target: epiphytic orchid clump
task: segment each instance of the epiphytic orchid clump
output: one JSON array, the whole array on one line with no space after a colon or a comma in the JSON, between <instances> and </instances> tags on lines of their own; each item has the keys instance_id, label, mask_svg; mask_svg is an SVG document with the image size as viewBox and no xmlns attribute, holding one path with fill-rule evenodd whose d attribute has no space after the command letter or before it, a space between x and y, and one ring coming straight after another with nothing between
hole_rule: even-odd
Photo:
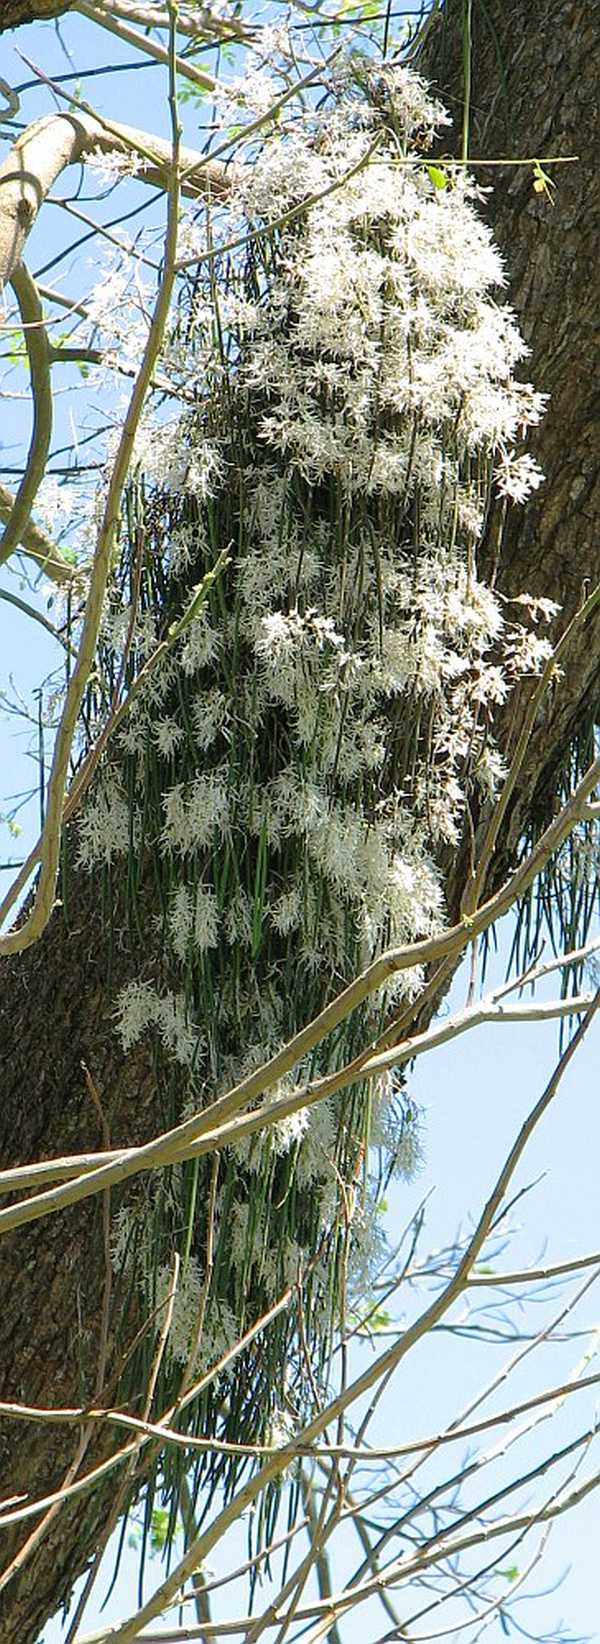
<instances>
[{"instance_id":1,"label":"epiphytic orchid clump","mask_svg":"<svg viewBox=\"0 0 600 1644\"><path fill-rule=\"evenodd\" d=\"M526 350L510 309L496 299L505 271L478 208L479 190L463 168L431 166L426 151L445 114L419 79L404 68L370 70L349 64L328 102L283 122L235 185L224 236L242 231L244 252L213 254L196 282L186 321L187 344L197 361L197 402L147 443L139 459L167 606L227 548L230 562L195 622L132 714L80 826L80 859L90 865L151 845L156 893L155 950L117 998L117 1021L125 1052L149 1032L170 1072L165 1081L174 1116L187 1115L266 1058L381 949L436 932L445 920L439 849L460 840L467 804L492 801L504 769L492 732L492 717L520 675L537 670L550 648L515 620L478 574L478 550L494 498L525 498L542 476L519 442L542 412L542 397L513 375ZM215 1257L202 1358L206 1362L299 1278L310 1339L327 1341L344 1277L348 1202L357 1207L355 1251L364 1283L368 1186L354 1191L361 1160L374 1140L399 1172L415 1168L420 1152L418 1115L390 1082L318 1104L228 1150L220 1165ZM121 1216L114 1246L119 1265L138 1246L142 1285L154 1300L169 1271L148 1258L142 1209ZM183 1357L196 1297L203 1291L203 1253L191 1229L172 1339ZM346 1061L385 1018L392 991L326 1047L328 1069ZM163 1226L173 1229L198 1203L197 1163L175 1175ZM275 1357L294 1335L288 1312L272 1326ZM315 1060L295 1073L291 1091L325 1065ZM398 977L395 996L421 982L414 969ZM118 607L106 629L106 651L115 653Z\"/></svg>"}]
</instances>

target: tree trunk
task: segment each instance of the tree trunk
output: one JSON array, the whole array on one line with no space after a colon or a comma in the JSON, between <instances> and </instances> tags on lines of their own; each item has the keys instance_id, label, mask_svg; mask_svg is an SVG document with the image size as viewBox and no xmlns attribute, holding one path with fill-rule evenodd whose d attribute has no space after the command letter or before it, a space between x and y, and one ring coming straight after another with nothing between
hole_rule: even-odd
<instances>
[{"instance_id":1,"label":"tree trunk","mask_svg":"<svg viewBox=\"0 0 600 1644\"><path fill-rule=\"evenodd\" d=\"M25 954L5 962L0 1010L1 1077L0 1154L5 1168L22 1161L89 1151L146 1141L162 1127L151 1056L143 1052L126 1061L117 1055L111 1001L125 975L119 943L126 921L118 899L111 913L116 939L110 950L99 882L69 874L73 902L57 908L42 940ZM102 1198L28 1227L3 1240L0 1259L2 1306L0 1317L0 1399L48 1408L117 1401L120 1362L141 1322L130 1298L120 1296L106 1261ZM111 1505L121 1475L110 1473L105 1486L61 1509L40 1549L0 1594L0 1635L7 1644L34 1644L44 1623L70 1591L74 1578L83 1571ZM3 1497L42 1498L62 1485L79 1444L80 1428L9 1422L1 1426ZM40 1520L32 1519L3 1532L0 1558L3 1572ZM114 1433L105 1432L89 1447L83 1471L115 1448ZM97 1385L104 1309L110 1303L103 1393ZM96 1110L91 1084L103 1110Z\"/></svg>"},{"instance_id":2,"label":"tree trunk","mask_svg":"<svg viewBox=\"0 0 600 1644\"><path fill-rule=\"evenodd\" d=\"M548 413L534 443L547 480L526 508L509 519L498 585L508 597L524 592L556 600L563 609L553 628L556 638L600 574L600 477L598 450L600 342L594 274L600 258L600 204L593 171L600 144L600 13L577 0L486 0L485 10L474 0L471 154L493 158L577 154L578 163L550 170L557 183L555 203L533 190L531 166L481 172L481 180L494 186L487 213L510 270L510 297L532 351L527 374L551 396ZM57 908L40 945L4 966L0 1004L0 1041L4 1052L0 1086L0 1135L4 1165L103 1146L100 1123L84 1072L85 1063L103 1104L112 1146L143 1140L161 1126L160 1108L149 1052L124 1061L112 1029L113 998L121 980L120 934L127 920L123 909L112 910L113 943L107 939L97 886L71 874L68 906ZM105 1270L101 1203L91 1199L71 1212L36 1223L1 1242L0 1398L48 1407L80 1404L92 1397L97 1373ZM528 824L548 816L559 770L576 732L598 699L598 620L580 628L570 647L550 704L534 730L495 872L500 874ZM0 1628L4 1644L35 1644L42 1625L64 1600L88 1561L118 1474L103 1489L60 1511L48 1537L0 1595ZM60 1485L80 1436L71 1428L5 1422L2 1435L4 1495L37 1498ZM432 31L422 65L460 122L462 0L448 0L446 20ZM139 1321L124 1315L125 1300L112 1299L106 1377L109 1383ZM4 1568L37 1522L32 1520L1 1537L0 1560ZM446 864L450 913L455 916L464 866L464 852ZM7 22L18 14L59 9L9 5ZM500 733L509 746L514 700ZM101 1453L95 1443L84 1464Z\"/></svg>"},{"instance_id":3,"label":"tree trunk","mask_svg":"<svg viewBox=\"0 0 600 1644\"><path fill-rule=\"evenodd\" d=\"M72 0L0 0L0 33L32 22L57 20L71 9Z\"/></svg>"},{"instance_id":4,"label":"tree trunk","mask_svg":"<svg viewBox=\"0 0 600 1644\"><path fill-rule=\"evenodd\" d=\"M581 0L484 0L474 0L472 26L472 100L468 151L473 158L508 159L577 156L575 163L546 168L557 188L552 199L534 189L533 164L504 169L476 167L477 180L492 191L486 213L509 270L508 297L532 353L522 370L549 399L546 417L528 439L528 448L536 455L547 478L523 510L512 509L505 532L497 585L510 598L523 592L551 598L562 606L551 633L558 638L600 576L600 496L598 367L600 342L595 272L600 244L600 212L595 161L600 141L600 14ZM600 621L597 615L574 634L564 664L564 676L533 732L504 841L505 851L515 848L532 819L548 820L560 769L579 726L594 715L600 696ZM444 17L433 28L418 66L440 91L452 114L455 132L460 132L463 118L462 0L447 0ZM505 716L504 743L510 748L514 701ZM507 863L501 851L494 870L498 879Z\"/></svg>"}]
</instances>

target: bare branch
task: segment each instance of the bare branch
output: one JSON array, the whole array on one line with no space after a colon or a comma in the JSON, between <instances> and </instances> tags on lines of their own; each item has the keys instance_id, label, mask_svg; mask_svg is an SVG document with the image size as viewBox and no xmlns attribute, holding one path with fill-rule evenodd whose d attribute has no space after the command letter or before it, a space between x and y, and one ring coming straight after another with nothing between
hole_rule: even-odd
<instances>
[{"instance_id":1,"label":"bare branch","mask_svg":"<svg viewBox=\"0 0 600 1644\"><path fill-rule=\"evenodd\" d=\"M132 451L148 389L162 344L174 285L179 201L179 176L180 150L171 148L169 201L164 266L142 362L132 393L115 457L93 566L78 658L70 682L55 746L49 786L48 808L42 848L42 865L32 910L19 930L0 937L0 954L22 951L37 940L48 923L54 902L62 829L67 770L83 694L93 664L119 518L120 505L130 467Z\"/></svg>"},{"instance_id":2,"label":"bare branch","mask_svg":"<svg viewBox=\"0 0 600 1644\"><path fill-rule=\"evenodd\" d=\"M306 1095L290 1097L239 1120L238 1115L293 1068L317 1044L396 971L452 954L457 958L468 942L512 906L579 819L581 808L600 776L600 757L589 768L569 802L539 840L531 854L500 891L469 920L441 935L383 954L277 1054L210 1107L145 1146L127 1150L115 1160L37 1196L0 1211L0 1233L59 1210L135 1174L227 1146L306 1103ZM18 948L22 930L0 940ZM570 1044L578 1043L579 1028ZM591 1019L588 1009L583 1026ZM323 1099L320 1086L317 1099Z\"/></svg>"},{"instance_id":3,"label":"bare branch","mask_svg":"<svg viewBox=\"0 0 600 1644\"><path fill-rule=\"evenodd\" d=\"M170 142L138 129L105 121L91 114L70 112L47 116L31 125L18 139L0 167L0 290L21 259L26 240L49 190L65 167L99 154L139 155L145 163L139 173L140 180L164 189L168 188L172 161ZM181 191L192 198L219 197L229 191L231 170L196 151L181 148L180 163L183 176Z\"/></svg>"},{"instance_id":4,"label":"bare branch","mask_svg":"<svg viewBox=\"0 0 600 1644\"><path fill-rule=\"evenodd\" d=\"M66 651L73 655L77 655L69 641L41 612L15 594L4 589L0 589L0 599L18 609L32 621L36 622L46 630L58 644L62 645Z\"/></svg>"},{"instance_id":5,"label":"bare branch","mask_svg":"<svg viewBox=\"0 0 600 1644\"><path fill-rule=\"evenodd\" d=\"M206 7L189 5L177 10L176 31L194 39L225 40L233 39L252 40L257 32L232 15L230 20L213 13ZM101 22L104 15L137 23L144 28L160 28L169 30L170 22L168 5L159 6L139 0L96 0L93 5L86 4L86 0L75 0L74 9L92 17L94 21Z\"/></svg>"},{"instance_id":6,"label":"bare branch","mask_svg":"<svg viewBox=\"0 0 600 1644\"><path fill-rule=\"evenodd\" d=\"M124 7L117 11L112 6L110 12L103 6L94 5L87 0L78 0L75 9L91 21L99 25L112 34L159 63L168 65L168 51L151 36L131 27L128 22L120 19L124 11ZM196 64L188 59L177 56L176 61L177 72L201 90L214 89L217 84L213 76L198 68Z\"/></svg>"},{"instance_id":7,"label":"bare branch","mask_svg":"<svg viewBox=\"0 0 600 1644\"><path fill-rule=\"evenodd\" d=\"M339 1072L311 1082L301 1093L304 1101L308 1102L317 1096L323 1098L362 1080L366 1077L378 1076L392 1068L403 1066L425 1052L453 1040L474 1027L487 1024L501 1024L557 1020L583 1012L593 1003L594 995L590 993L582 996L571 996L557 1000L522 1003L506 1006L492 995L435 1024L425 1032L406 1039L387 1051L368 1057L358 1069L354 1062Z\"/></svg>"},{"instance_id":8,"label":"bare branch","mask_svg":"<svg viewBox=\"0 0 600 1644\"><path fill-rule=\"evenodd\" d=\"M19 546L19 550L24 556L34 560L37 566L50 580L59 584L69 585L81 575L81 568L66 559L61 558L60 551L40 527L30 521L22 531ZM16 496L0 481L0 520L8 521L13 512Z\"/></svg>"},{"instance_id":9,"label":"bare branch","mask_svg":"<svg viewBox=\"0 0 600 1644\"><path fill-rule=\"evenodd\" d=\"M10 279L20 311L30 369L33 409L33 422L31 440L24 475L16 495L0 544L0 565L6 561L20 542L29 524L31 511L39 488L45 473L52 431L53 409L50 375L49 347L42 306L34 280L23 263L19 262L13 267Z\"/></svg>"},{"instance_id":10,"label":"bare branch","mask_svg":"<svg viewBox=\"0 0 600 1644\"><path fill-rule=\"evenodd\" d=\"M310 1443L330 1426L348 1406L354 1403L404 1358L412 1348L447 1312L464 1289L472 1266L478 1257L518 1163L533 1132L556 1095L561 1079L583 1038L600 1003L599 994L595 1006L591 1008L560 1060L548 1084L526 1119L506 1159L455 1274L446 1288L402 1335L399 1342L385 1352L345 1390L318 1413L303 1431L304 1442ZM206 1531L200 1534L153 1596L131 1617L105 1635L126 1644L135 1639L143 1626L154 1620L177 1595L193 1569L203 1562L226 1531L257 1498L271 1479L293 1459L294 1445L281 1447L276 1458L268 1461L221 1512ZM402 1577L419 1564L416 1558L402 1563ZM382 1576L364 1584L362 1591L378 1586ZM459 1538L452 1543L452 1550L462 1545ZM478 1539L490 1531L488 1525ZM467 1545L475 1544L468 1538Z\"/></svg>"}]
</instances>

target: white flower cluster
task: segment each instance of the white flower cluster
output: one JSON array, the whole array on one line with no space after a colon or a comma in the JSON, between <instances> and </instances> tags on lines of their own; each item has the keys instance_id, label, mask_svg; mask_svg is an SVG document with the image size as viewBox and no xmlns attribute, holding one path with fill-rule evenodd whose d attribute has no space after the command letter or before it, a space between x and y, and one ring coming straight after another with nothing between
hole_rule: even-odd
<instances>
[{"instance_id":1,"label":"white flower cluster","mask_svg":"<svg viewBox=\"0 0 600 1644\"><path fill-rule=\"evenodd\" d=\"M174 949L183 964L192 947L202 952L218 944L218 907L216 897L212 888L200 884L193 888L180 883L174 893L169 914L169 926Z\"/></svg>"},{"instance_id":2,"label":"white flower cluster","mask_svg":"<svg viewBox=\"0 0 600 1644\"><path fill-rule=\"evenodd\" d=\"M179 783L165 793L163 802L165 817L162 841L165 850L185 856L198 851L208 844L216 836L223 837L227 829L230 812L230 800L225 775L217 772L210 775L200 776L190 785Z\"/></svg>"},{"instance_id":3,"label":"white flower cluster","mask_svg":"<svg viewBox=\"0 0 600 1644\"><path fill-rule=\"evenodd\" d=\"M388 1247L380 1210L377 1201L369 1194L364 1203L357 1204L353 1218L350 1254L349 1288L357 1298L368 1296L372 1286L379 1274L388 1252Z\"/></svg>"},{"instance_id":4,"label":"white flower cluster","mask_svg":"<svg viewBox=\"0 0 600 1644\"><path fill-rule=\"evenodd\" d=\"M149 1027L155 1028L166 1051L179 1065L190 1067L197 1061L203 1046L203 1036L190 1026L183 994L178 995L168 992L160 996L149 982L135 981L125 985L118 995L116 1006L117 1028L123 1048L126 1052L143 1038Z\"/></svg>"},{"instance_id":5,"label":"white flower cluster","mask_svg":"<svg viewBox=\"0 0 600 1644\"><path fill-rule=\"evenodd\" d=\"M485 497L476 458L496 454L504 492L524 497L540 478L532 459L508 459L518 433L538 419L544 400L510 374L526 351L510 310L493 302L489 290L504 283L503 265L486 226L473 210L474 184L461 170L441 189L433 184L427 166L411 164L417 155L398 151L398 144L381 142L371 158L372 130L356 125L356 111L350 103L353 119L345 131L338 108L333 139L325 121L318 148L301 133L285 145L268 144L245 184L245 207L250 216L265 217L297 208L307 193L307 159L311 194L323 196L302 217L302 230L282 231L280 256L261 303L246 327L253 337L245 351L245 376L253 391L263 389L262 437L313 485L331 473L348 493L419 497L422 540L450 535L457 508L466 507L479 534ZM419 125L439 117L418 81L420 119L412 112ZM411 87L403 69L394 88L395 108Z\"/></svg>"},{"instance_id":6,"label":"white flower cluster","mask_svg":"<svg viewBox=\"0 0 600 1644\"><path fill-rule=\"evenodd\" d=\"M394 1176L407 1180L412 1179L420 1169L424 1158L422 1117L414 1103L405 1099L405 1094L394 1073L382 1076L377 1082L373 1095L370 1139L373 1145L381 1149L384 1156L386 1167Z\"/></svg>"},{"instance_id":7,"label":"white flower cluster","mask_svg":"<svg viewBox=\"0 0 600 1644\"><path fill-rule=\"evenodd\" d=\"M80 821L78 835L78 856L81 866L90 867L103 863L107 866L116 858L127 854L129 848L139 848L140 831L138 818L132 815L127 798L120 784L114 767L105 771L88 799Z\"/></svg>"},{"instance_id":8,"label":"white flower cluster","mask_svg":"<svg viewBox=\"0 0 600 1644\"><path fill-rule=\"evenodd\" d=\"M111 1234L111 1259L114 1270L119 1273L129 1265L135 1250L138 1280L146 1305L156 1318L157 1331L162 1329L168 1304L173 1290L173 1268L166 1263L156 1264L156 1253L152 1237L152 1224L147 1205L143 1199L136 1208L121 1207L113 1220ZM168 1358L187 1366L197 1336L205 1282L205 1274L200 1263L193 1255L180 1270L172 1301L172 1313L166 1348ZM207 1306L194 1360L194 1367L199 1373L216 1365L235 1345L239 1337L239 1330L232 1309L225 1303L212 1301Z\"/></svg>"},{"instance_id":9,"label":"white flower cluster","mask_svg":"<svg viewBox=\"0 0 600 1644\"><path fill-rule=\"evenodd\" d=\"M442 928L445 904L436 855L463 832L466 805L476 791L489 804L505 771L492 734L493 714L521 675L540 670L550 650L530 625L553 615L539 603L509 622L498 596L478 578L477 551L494 498L523 501L540 482L539 468L517 444L542 413L543 397L512 374L527 352L510 309L493 296L504 283L503 264L475 207L479 191L460 167L433 175L422 150L445 117L418 78L397 67L372 76L345 69L334 108L312 109L268 141L242 181L233 207L250 231L247 269L230 265L216 326L209 279L196 298L207 386L198 406L163 441L163 484L181 499L180 516L164 549L171 579L202 574L225 547L233 561L179 646L177 681L166 673L154 723L140 718L130 746L141 778L143 748L153 750L155 811L170 966L186 997L136 983L119 995L119 1029L125 1050L151 1025L176 1061L211 1071L218 1089L269 1054L385 944L410 942ZM304 1253L285 1222L288 1192L297 1192L302 1235L314 1246L339 1215L339 1162L352 1177L366 1122L357 1098L350 1121L334 1101L302 1112L231 1152L240 1167L240 1193L231 1210L230 1268L237 1284L244 1264L270 1300L286 1273L297 1275ZM422 1156L418 1118L384 1091L374 1096L373 1137L399 1175L413 1174ZM81 859L107 861L129 846L132 825L119 789L95 798L82 824ZM375 1258L364 1210L358 1214L356 1250L366 1283ZM248 1231L247 1182L262 1171L264 1212ZM416 971L397 975L377 1006L420 987ZM340 1061L352 1053L362 1018L335 1047ZM203 1053L191 1013L207 1035ZM285 1190L270 1193L276 1172Z\"/></svg>"}]
</instances>

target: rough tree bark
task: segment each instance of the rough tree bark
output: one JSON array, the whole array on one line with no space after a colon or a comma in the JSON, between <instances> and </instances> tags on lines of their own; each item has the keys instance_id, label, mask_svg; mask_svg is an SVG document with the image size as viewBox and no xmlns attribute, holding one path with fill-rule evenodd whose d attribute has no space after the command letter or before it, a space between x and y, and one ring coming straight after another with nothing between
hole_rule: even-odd
<instances>
[{"instance_id":1,"label":"rough tree bark","mask_svg":"<svg viewBox=\"0 0 600 1644\"><path fill-rule=\"evenodd\" d=\"M529 442L547 478L523 510L512 510L504 537L498 585L509 597L524 591L556 600L562 608L552 633L559 635L600 575L600 499L598 353L600 347L595 272L600 241L600 203L594 179L600 129L597 89L600 60L600 13L582 0L486 0L485 7L474 0L472 26L472 99L469 148L473 157L578 156L577 163L548 168L557 187L553 202L533 189L531 168L477 170L478 179L493 189L487 215L508 267L510 300L532 353L523 370L549 398L547 415ZM581 629L570 645L563 683L532 736L523 780L514 799L505 846L514 847L532 815L548 815L548 796L555 791L557 771L582 716L593 711L599 700L600 638L597 621ZM445 14L428 39L420 68L438 86L459 131L462 123L462 4L447 0ZM495 872L503 873L505 862L500 854Z\"/></svg>"},{"instance_id":2,"label":"rough tree bark","mask_svg":"<svg viewBox=\"0 0 600 1644\"><path fill-rule=\"evenodd\" d=\"M486 0L485 13L475 0L473 24L473 97L471 151L475 156L577 154L580 162L558 170L555 205L533 192L531 168L482 173L494 187L488 214L511 271L510 295L533 353L528 369L536 386L551 394L549 412L535 442L547 480L542 490L510 521L498 584L506 595L529 591L561 602L556 637L600 572L600 478L598 448L600 343L594 275L600 256L600 206L593 169L600 142L600 11L576 0ZM4 1165L103 1146L82 1063L87 1066L103 1100L112 1145L142 1140L161 1124L150 1062L143 1054L124 1073L111 1023L112 998L119 983L119 908L112 919L117 938L109 952L94 886L74 878L68 908L58 907L38 947L5 964L0 1001L0 1140ZM78 1403L91 1395L97 1368L104 1269L101 1204L91 1200L71 1213L22 1229L0 1248L0 1398L47 1406ZM58 1607L87 1561L115 1485L60 1513L47 1540L0 1596L0 1628L4 1644L34 1644L46 1618ZM499 873L532 815L548 813L548 794L571 738L599 694L598 621L580 630L570 649L548 713L535 729L503 841ZM61 1482L77 1443L72 1429L6 1423L2 1435L3 1495L38 1497ZM448 0L445 22L431 37L423 65L455 112L459 106L462 0ZM117 1315L110 1325L108 1376L137 1324ZM34 1525L1 1536L0 1563L4 1568ZM464 860L447 864L451 915L456 913ZM55 9L14 5L4 9L12 14Z\"/></svg>"},{"instance_id":3,"label":"rough tree bark","mask_svg":"<svg viewBox=\"0 0 600 1644\"><path fill-rule=\"evenodd\" d=\"M51 21L56 20L66 13L70 8L71 0L1 0L0 9L0 32L11 30L35 21Z\"/></svg>"}]
</instances>

